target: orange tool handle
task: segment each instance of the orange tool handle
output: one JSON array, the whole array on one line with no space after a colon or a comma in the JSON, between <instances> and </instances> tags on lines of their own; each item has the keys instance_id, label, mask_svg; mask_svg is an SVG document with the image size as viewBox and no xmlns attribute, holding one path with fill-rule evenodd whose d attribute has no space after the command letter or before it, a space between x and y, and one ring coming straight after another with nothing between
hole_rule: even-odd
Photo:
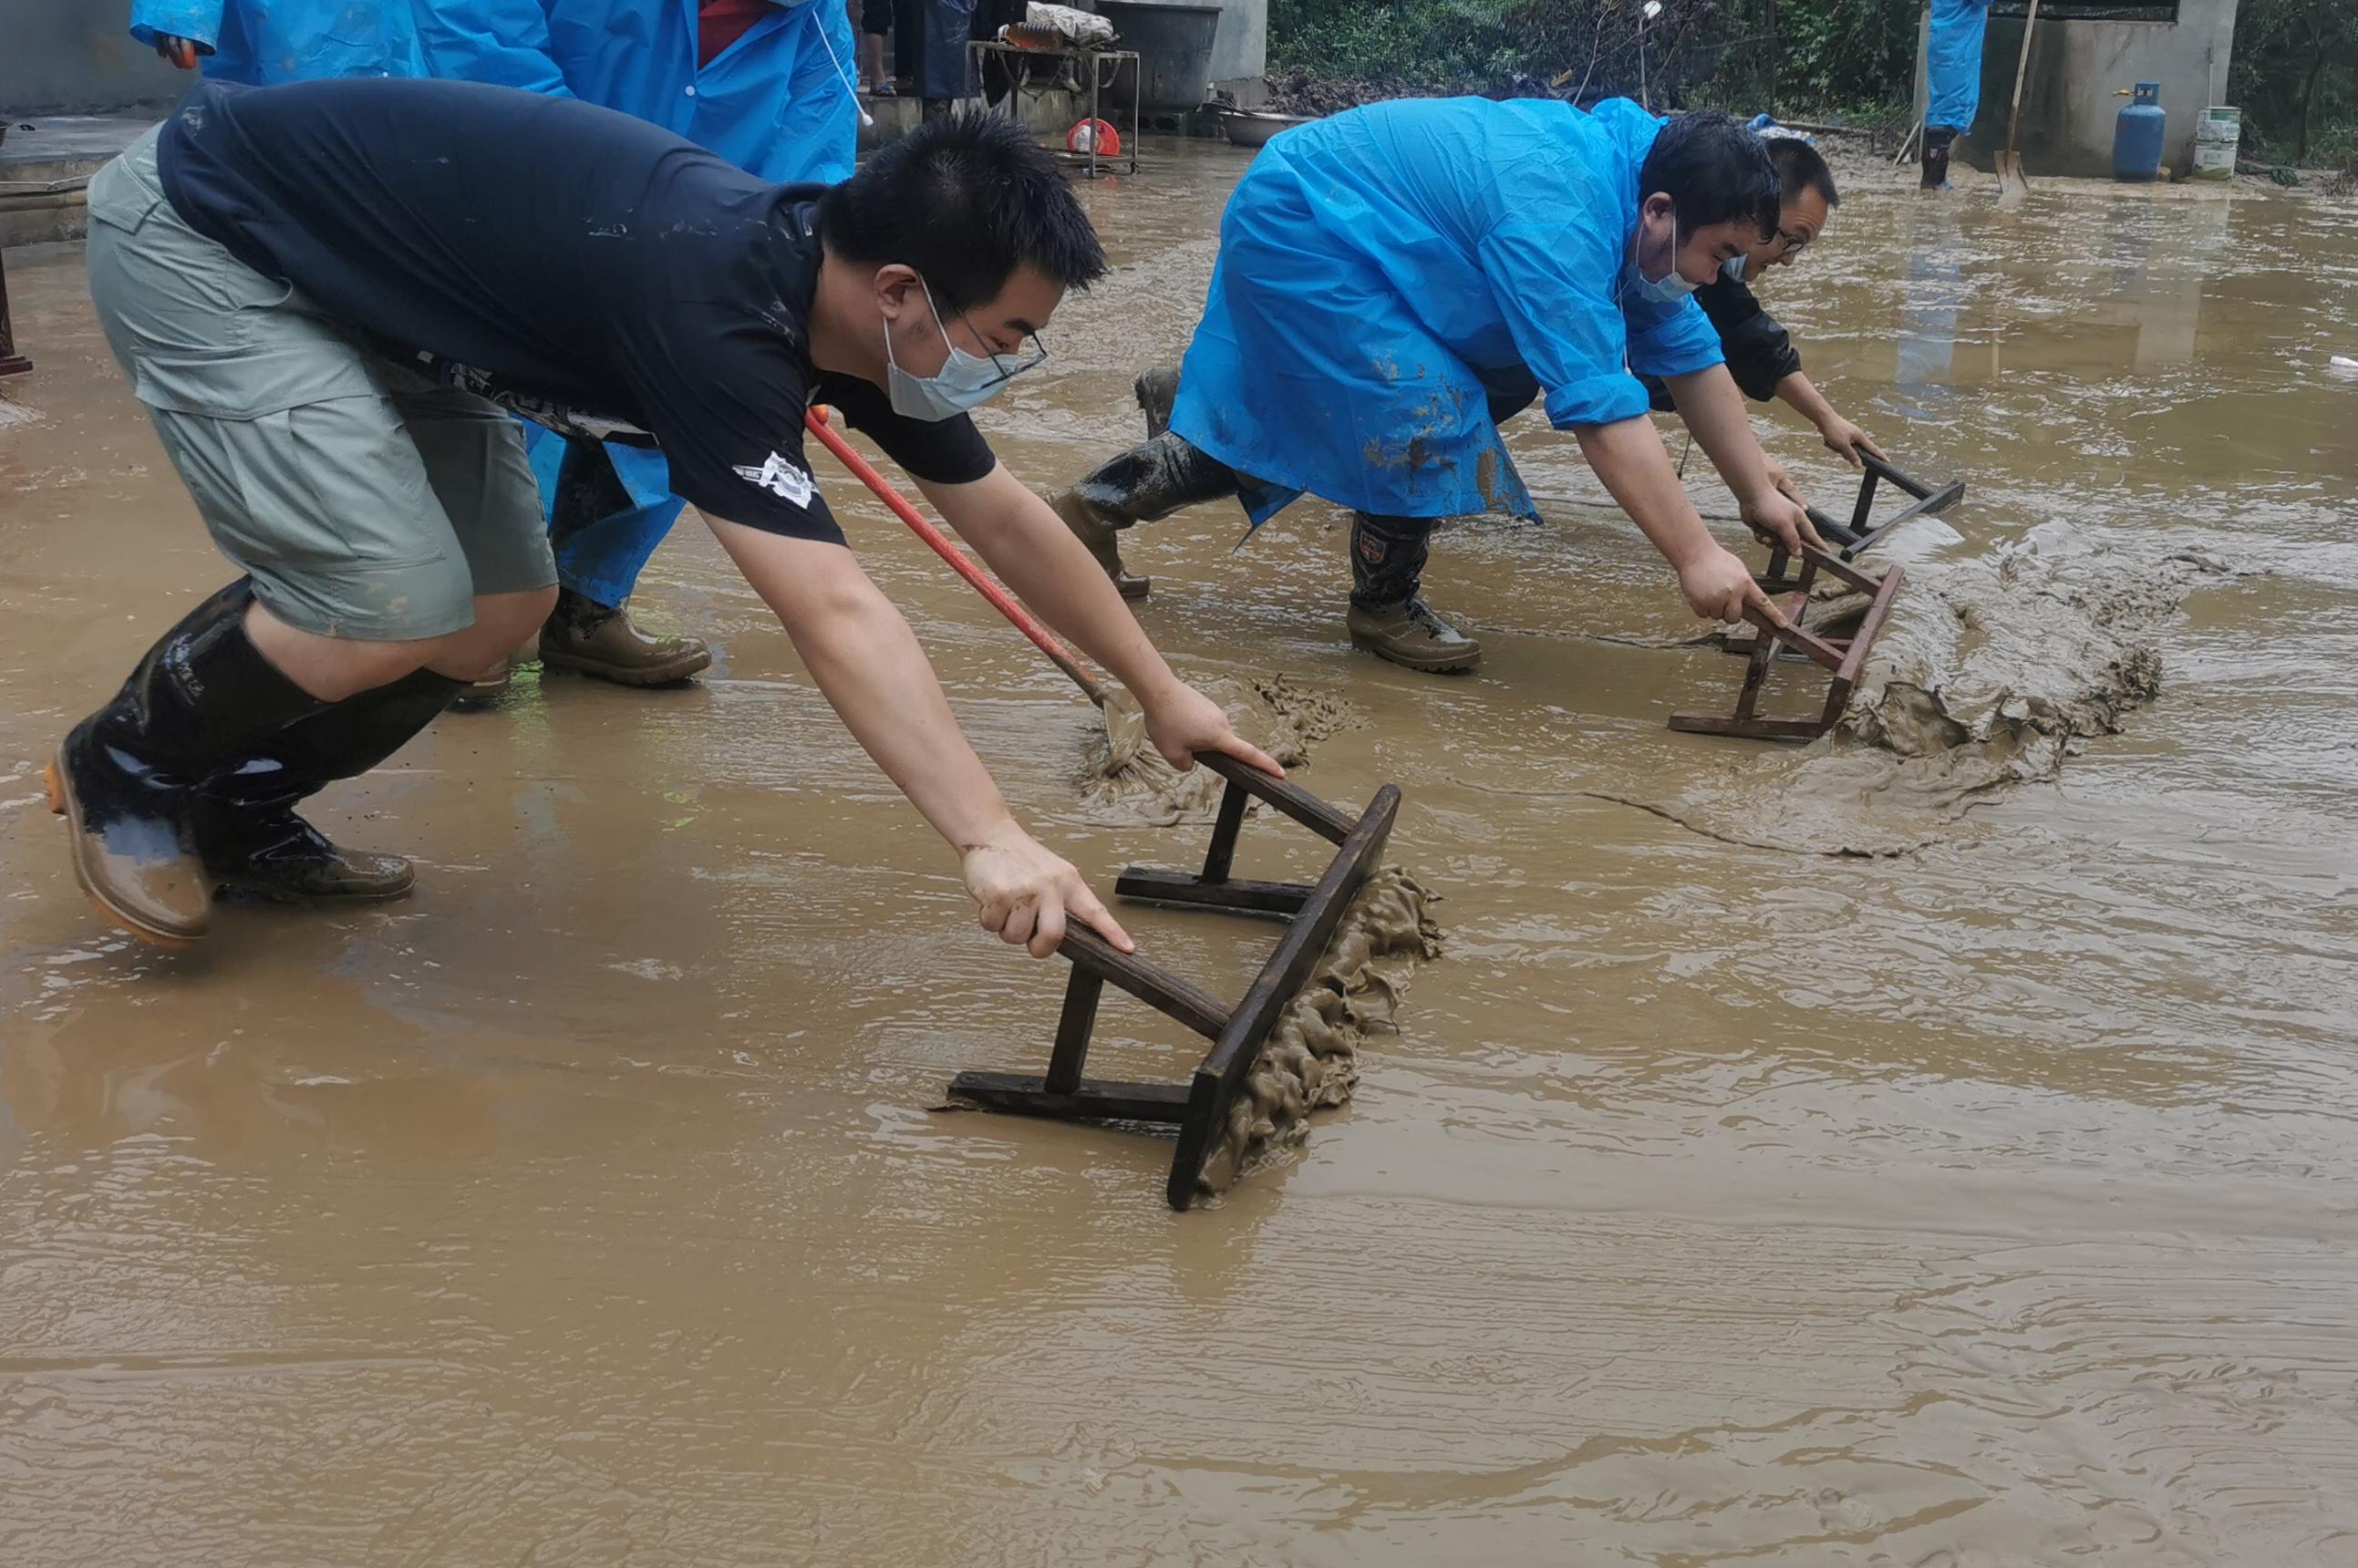
<instances>
[{"instance_id":1,"label":"orange tool handle","mask_svg":"<svg viewBox=\"0 0 2358 1568\"><path fill-rule=\"evenodd\" d=\"M833 456L873 492L895 514L1057 665L1098 707L1104 708L1107 698L1103 685L1081 665L1059 640L908 502L855 449L829 426L824 407L806 409L806 425Z\"/></svg>"}]
</instances>

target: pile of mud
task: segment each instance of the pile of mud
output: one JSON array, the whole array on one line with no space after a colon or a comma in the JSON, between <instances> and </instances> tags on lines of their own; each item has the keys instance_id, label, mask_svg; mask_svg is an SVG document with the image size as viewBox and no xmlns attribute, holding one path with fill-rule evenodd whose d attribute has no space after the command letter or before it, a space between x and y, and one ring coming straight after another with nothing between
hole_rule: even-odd
<instances>
[{"instance_id":1,"label":"pile of mud","mask_svg":"<svg viewBox=\"0 0 2358 1568\"><path fill-rule=\"evenodd\" d=\"M1149 742L1139 711L1125 700L1109 708L1104 726L1092 726L1080 763L1078 787L1083 807L1097 820L1118 826L1165 826L1210 821L1214 818L1225 782L1205 768L1180 773ZM1312 748L1340 730L1362 722L1356 709L1340 699L1306 690L1282 675L1240 681L1221 677L1198 683L1198 689L1223 707L1238 732L1290 769L1308 762Z\"/></svg>"},{"instance_id":2,"label":"pile of mud","mask_svg":"<svg viewBox=\"0 0 2358 1568\"><path fill-rule=\"evenodd\" d=\"M2089 546L2068 529L2049 527L1967 560L1915 562L1869 657L1846 714L1833 732L1803 749L1739 759L1668 799L1626 799L1713 837L1749 845L1829 854L1896 855L1950 836L1972 805L2014 784L2053 778L2079 739L2117 731L2125 714L2156 697L2162 683L2161 635L2189 590L2229 569L2220 561L2187 552L2145 562Z\"/></svg>"},{"instance_id":3,"label":"pile of mud","mask_svg":"<svg viewBox=\"0 0 2358 1568\"><path fill-rule=\"evenodd\" d=\"M1358 1044L1369 1034L1390 1031L1412 961L1439 957L1441 933L1427 911L1439 899L1399 868L1385 867L1370 877L1356 896L1306 985L1280 1019L1249 1076L1235 1096L1217 1142L1206 1156L1198 1183L1200 1192L1216 1195L1246 1173L1305 1139L1309 1112L1347 1103L1357 1086Z\"/></svg>"}]
</instances>

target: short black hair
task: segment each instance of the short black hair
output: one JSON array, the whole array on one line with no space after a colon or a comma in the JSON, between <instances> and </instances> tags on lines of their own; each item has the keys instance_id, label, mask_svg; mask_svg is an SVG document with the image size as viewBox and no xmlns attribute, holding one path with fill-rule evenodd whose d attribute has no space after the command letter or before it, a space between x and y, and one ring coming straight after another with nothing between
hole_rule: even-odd
<instances>
[{"instance_id":1,"label":"short black hair","mask_svg":"<svg viewBox=\"0 0 2358 1568\"><path fill-rule=\"evenodd\" d=\"M923 276L936 308L946 315L981 305L1000 293L1017 266L1027 264L1064 288L1083 288L1108 270L1102 245L1057 162L1008 115L969 112L923 123L904 137L880 149L847 180L827 189L819 200L818 226L824 244L842 257L869 265L905 264Z\"/></svg>"},{"instance_id":2,"label":"short black hair","mask_svg":"<svg viewBox=\"0 0 2358 1568\"><path fill-rule=\"evenodd\" d=\"M1778 232L1779 209L1778 176L1761 138L1722 110L1698 110L1671 116L1660 129L1640 168L1639 200L1658 192L1669 194L1675 205L1677 222L1684 232L1733 220L1752 224L1763 239Z\"/></svg>"},{"instance_id":3,"label":"short black hair","mask_svg":"<svg viewBox=\"0 0 2358 1568\"><path fill-rule=\"evenodd\" d=\"M1841 200L1829 165L1821 153L1810 143L1793 135L1766 138L1768 155L1779 178L1781 196L1796 195L1801 189L1812 189L1823 198L1830 209L1839 206Z\"/></svg>"}]
</instances>

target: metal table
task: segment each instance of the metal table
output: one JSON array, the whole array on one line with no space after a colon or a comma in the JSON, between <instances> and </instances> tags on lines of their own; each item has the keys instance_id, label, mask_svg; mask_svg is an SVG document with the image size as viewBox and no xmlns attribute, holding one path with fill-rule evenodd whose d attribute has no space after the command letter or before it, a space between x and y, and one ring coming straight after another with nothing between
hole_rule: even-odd
<instances>
[{"instance_id":1,"label":"metal table","mask_svg":"<svg viewBox=\"0 0 2358 1568\"><path fill-rule=\"evenodd\" d=\"M1062 90L1078 93L1086 77L1089 121L1103 120L1099 106L1104 90L1117 80L1125 61L1132 67L1129 134L1122 155L1108 157L1092 146L1087 152L1074 152L1060 146L1053 149L1059 157L1076 166L1092 179L1103 169L1120 168L1136 174L1139 167L1137 145L1141 122L1142 70L1136 51L1081 47L1050 51L978 38L968 42L970 78L979 92L987 59L994 54L1009 60L1010 91L996 110L1022 122L1014 108L1018 98L1044 96L1047 92ZM1048 84L1035 84L1011 63L1016 60L1058 60L1063 67Z\"/></svg>"}]
</instances>

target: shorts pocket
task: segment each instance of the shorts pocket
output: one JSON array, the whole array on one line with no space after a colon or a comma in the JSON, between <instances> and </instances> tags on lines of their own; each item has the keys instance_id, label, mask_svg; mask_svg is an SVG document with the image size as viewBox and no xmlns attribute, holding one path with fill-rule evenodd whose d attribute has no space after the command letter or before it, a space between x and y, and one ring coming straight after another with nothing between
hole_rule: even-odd
<instances>
[{"instance_id":1,"label":"shorts pocket","mask_svg":"<svg viewBox=\"0 0 2358 1568\"><path fill-rule=\"evenodd\" d=\"M85 197L87 214L91 222L124 234L136 234L164 200L160 193L138 180L117 157L103 167L92 178Z\"/></svg>"},{"instance_id":2,"label":"shorts pocket","mask_svg":"<svg viewBox=\"0 0 2358 1568\"><path fill-rule=\"evenodd\" d=\"M443 560L457 549L450 524L427 482L425 468L389 400L379 396L338 399L245 418L211 421L222 439L227 480L234 492L234 514L208 519L233 555L248 549L276 561L327 572L424 566Z\"/></svg>"}]
</instances>

